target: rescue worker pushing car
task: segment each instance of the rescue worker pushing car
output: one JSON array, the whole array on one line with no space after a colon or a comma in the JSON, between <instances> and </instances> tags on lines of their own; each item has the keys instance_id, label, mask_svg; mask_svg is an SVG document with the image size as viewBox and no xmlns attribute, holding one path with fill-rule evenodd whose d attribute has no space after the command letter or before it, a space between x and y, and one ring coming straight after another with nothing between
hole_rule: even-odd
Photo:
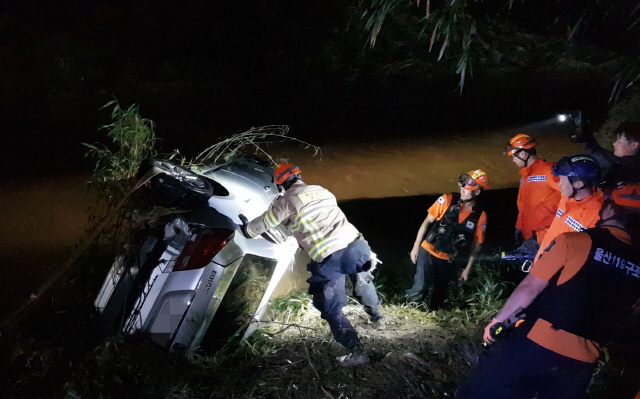
<instances>
[{"instance_id":1,"label":"rescue worker pushing car","mask_svg":"<svg viewBox=\"0 0 640 399\"><path fill-rule=\"evenodd\" d=\"M359 232L347 219L337 204L335 196L321 186L304 184L300 176L300 168L290 164L280 164L274 174L274 182L284 189L284 193L275 200L266 212L242 227L244 234L249 238L253 238L281 224L288 227L304 251L312 258L306 269L313 275L306 281L310 284L309 292L313 297L313 304L321 313L321 317L328 322L335 340L349 350L350 354L338 358L339 363L346 367L365 363L369 360L360 342L357 332L342 312L342 308L346 305L345 276L349 275L354 283L356 295L363 305L372 323L381 324L383 320L380 311L380 303L373 282L373 277L370 271L375 267L376 259L372 256L370 248Z\"/></svg>"},{"instance_id":2,"label":"rescue worker pushing car","mask_svg":"<svg viewBox=\"0 0 640 399\"><path fill-rule=\"evenodd\" d=\"M497 316L485 327L485 342L494 342L490 332L494 324L502 322L519 309L525 309L526 319L480 361L478 369L458 394L457 399L478 398L582 398L596 368L600 346L623 338L638 339L629 328L629 320L638 310L640 297L640 185L628 185L614 189L602 206L598 227L581 232L561 233L548 247L528 276L520 283Z\"/></svg>"},{"instance_id":3,"label":"rescue worker pushing car","mask_svg":"<svg viewBox=\"0 0 640 399\"><path fill-rule=\"evenodd\" d=\"M544 251L559 234L567 232L579 232L595 226L600 217L599 213L604 199L604 193L596 186L600 179L600 167L594 158L588 155L576 155L569 157L563 157L552 169L553 175L560 177L559 186L561 193L561 197L555 217L547 233L542 241L534 262L538 260Z\"/></svg>"},{"instance_id":4,"label":"rescue worker pushing car","mask_svg":"<svg viewBox=\"0 0 640 399\"><path fill-rule=\"evenodd\" d=\"M416 264L416 270L413 287L406 291L407 301L416 302L424 300L432 283L433 289L430 304L432 310L440 309L446 299L446 288L451 281L455 280L457 269L467 262L460 276L461 281L468 280L471 267L484 239L487 221L487 215L477 203L477 199L483 190L489 188L489 181L485 172L480 169L461 175L458 180L460 194L442 194L429 209L428 214L419 229L411 253L411 261Z\"/></svg>"},{"instance_id":5,"label":"rescue worker pushing car","mask_svg":"<svg viewBox=\"0 0 640 399\"><path fill-rule=\"evenodd\" d=\"M515 237L518 242L520 235L523 241L517 252L526 255L535 255L544 237L555 217L561 196L559 185L559 177L553 175L552 166L556 163L548 162L538 157L536 147L538 143L531 136L524 134L518 134L511 139L507 145L504 154L512 158L513 162L520 168L519 172L521 176L517 202L518 212Z\"/></svg>"}]
</instances>

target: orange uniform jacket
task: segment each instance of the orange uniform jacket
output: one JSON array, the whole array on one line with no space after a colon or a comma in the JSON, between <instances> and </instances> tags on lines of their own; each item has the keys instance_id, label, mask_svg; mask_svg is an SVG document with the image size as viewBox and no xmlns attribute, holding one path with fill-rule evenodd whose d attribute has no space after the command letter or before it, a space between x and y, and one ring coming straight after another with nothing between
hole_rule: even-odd
<instances>
[{"instance_id":1,"label":"orange uniform jacket","mask_svg":"<svg viewBox=\"0 0 640 399\"><path fill-rule=\"evenodd\" d=\"M600 218L599 214L605 198L603 192L597 189L595 193L587 197L580 201L576 201L575 199L562 197L559 204L555 217L541 244L535 259L538 260L544 251L554 239L564 232L579 232L589 228L593 228Z\"/></svg>"},{"instance_id":2,"label":"orange uniform jacket","mask_svg":"<svg viewBox=\"0 0 640 399\"><path fill-rule=\"evenodd\" d=\"M517 203L519 212L515 228L521 230L523 238L526 240L531 238L535 231L539 243L541 243L546 232L553 222L561 196L558 184L560 179L553 175L551 170L554 163L538 159L529 167L522 168L519 172L521 177Z\"/></svg>"},{"instance_id":3,"label":"orange uniform jacket","mask_svg":"<svg viewBox=\"0 0 640 399\"><path fill-rule=\"evenodd\" d=\"M558 285L565 283L575 276L581 269L587 260L591 249L592 243L591 237L585 233L568 233L559 235L555 239L555 243L536 263L535 267L531 269L531 275L548 282L559 272ZM546 320L539 318L536 322L527 336L530 340L547 349L569 358L589 363L597 362L599 356L597 343L560 329L556 329ZM629 243L630 239L627 233L619 229L611 228L609 230L615 237L624 242Z\"/></svg>"},{"instance_id":4,"label":"orange uniform jacket","mask_svg":"<svg viewBox=\"0 0 640 399\"><path fill-rule=\"evenodd\" d=\"M444 194L439 197L429 209L428 213L438 221L443 218L452 201L453 196L450 194ZM486 213L483 211L481 215L478 219L478 224L476 227L474 238L474 242L480 244L484 242L487 219ZM425 241L424 240L420 246L435 257L445 260L449 260L448 254L437 251L432 244ZM458 223L462 223L471 213L471 209L460 209L458 220Z\"/></svg>"}]
</instances>

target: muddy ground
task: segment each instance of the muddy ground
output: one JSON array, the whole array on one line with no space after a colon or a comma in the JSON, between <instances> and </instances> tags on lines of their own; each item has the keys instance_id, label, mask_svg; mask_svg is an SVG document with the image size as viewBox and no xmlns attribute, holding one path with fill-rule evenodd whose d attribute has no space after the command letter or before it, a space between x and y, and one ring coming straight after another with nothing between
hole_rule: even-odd
<instances>
[{"instance_id":1,"label":"muddy ground","mask_svg":"<svg viewBox=\"0 0 640 399\"><path fill-rule=\"evenodd\" d=\"M496 249L511 234L510 227L515 219L515 195L519 178L516 167L502 152L506 141L517 132L526 132L536 136L540 142L539 153L548 159L555 160L566 154L580 153L580 147L567 141L566 127L549 120L527 126L452 134L438 134L425 137L395 139L392 131L386 139L345 144L314 142L322 147L322 154L313 158L311 151L298 148L272 148L274 157L287 158L301 167L305 182L322 185L336 194L347 214L389 264L398 263L410 268L407 259L401 259L409 250L415 233L435 195L455 190L457 174L481 167L488 173L493 191L486 194L492 205L486 208L489 216L488 247ZM0 188L0 216L4 222L0 226L0 267L4 283L0 295L3 306L0 310L0 320L5 318L20 306L58 268L64 263L85 232L93 200L86 193L86 182L90 177L89 173L81 171L67 176L22 178L3 184ZM290 281L285 281L280 292L301 282L299 273L290 276ZM367 201L352 201L357 199L371 199Z\"/></svg>"}]
</instances>

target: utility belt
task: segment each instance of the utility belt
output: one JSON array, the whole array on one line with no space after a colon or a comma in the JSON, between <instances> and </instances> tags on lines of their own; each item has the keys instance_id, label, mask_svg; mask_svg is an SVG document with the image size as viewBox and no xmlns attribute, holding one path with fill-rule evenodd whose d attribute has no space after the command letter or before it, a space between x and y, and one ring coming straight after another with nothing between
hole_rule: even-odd
<instances>
[{"instance_id":1,"label":"utility belt","mask_svg":"<svg viewBox=\"0 0 640 399\"><path fill-rule=\"evenodd\" d=\"M425 239L422 246L421 244L421 248L427 252L428 256L431 256L435 261L442 262L446 262L451 264L456 267L465 267L468 260L460 257L456 258L452 258L450 255L448 259L444 259L439 257L425 248L424 243L428 242Z\"/></svg>"}]
</instances>

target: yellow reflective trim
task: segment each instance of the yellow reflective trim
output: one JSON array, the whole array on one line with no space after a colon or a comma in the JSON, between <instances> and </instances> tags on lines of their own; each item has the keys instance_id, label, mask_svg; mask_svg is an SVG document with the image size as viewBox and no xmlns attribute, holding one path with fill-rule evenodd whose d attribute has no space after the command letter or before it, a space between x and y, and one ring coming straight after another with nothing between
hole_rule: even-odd
<instances>
[{"instance_id":1,"label":"yellow reflective trim","mask_svg":"<svg viewBox=\"0 0 640 399\"><path fill-rule=\"evenodd\" d=\"M571 162L583 161L587 161L591 162L595 161L593 159L589 157L580 156L576 156L571 158Z\"/></svg>"},{"instance_id":2,"label":"yellow reflective trim","mask_svg":"<svg viewBox=\"0 0 640 399\"><path fill-rule=\"evenodd\" d=\"M333 208L333 205L323 205L321 206L316 206L311 208L300 214L296 217L294 221L295 223L290 226L291 231L298 231L303 223L302 219L309 220L314 220L310 218L310 214L314 212L318 211L324 208Z\"/></svg>"},{"instance_id":3,"label":"yellow reflective trim","mask_svg":"<svg viewBox=\"0 0 640 399\"><path fill-rule=\"evenodd\" d=\"M316 261L318 254L319 256L318 250L320 246L324 243L324 238L319 235L319 230L317 226L313 220L309 219L310 220L301 220L300 223L306 227L315 245L309 250L309 254L312 259Z\"/></svg>"},{"instance_id":4,"label":"yellow reflective trim","mask_svg":"<svg viewBox=\"0 0 640 399\"><path fill-rule=\"evenodd\" d=\"M325 208L332 208L336 205L330 204L332 205L317 205L310 208L301 213L296 217L295 221L296 223L311 213L319 210Z\"/></svg>"},{"instance_id":5,"label":"yellow reflective trim","mask_svg":"<svg viewBox=\"0 0 640 399\"><path fill-rule=\"evenodd\" d=\"M265 220L268 225L273 228L274 227L278 226L280 224L275 217L272 210L271 210L265 214Z\"/></svg>"},{"instance_id":6,"label":"yellow reflective trim","mask_svg":"<svg viewBox=\"0 0 640 399\"><path fill-rule=\"evenodd\" d=\"M325 256L330 248L335 242L341 240L340 236L329 240L324 240L324 239L315 246L309 251L309 254L314 260L320 256Z\"/></svg>"},{"instance_id":7,"label":"yellow reflective trim","mask_svg":"<svg viewBox=\"0 0 640 399\"><path fill-rule=\"evenodd\" d=\"M324 236L322 236L320 232L320 229L312 218L307 221L307 225L311 227L310 230L311 235L314 240L314 242L324 241Z\"/></svg>"}]
</instances>

